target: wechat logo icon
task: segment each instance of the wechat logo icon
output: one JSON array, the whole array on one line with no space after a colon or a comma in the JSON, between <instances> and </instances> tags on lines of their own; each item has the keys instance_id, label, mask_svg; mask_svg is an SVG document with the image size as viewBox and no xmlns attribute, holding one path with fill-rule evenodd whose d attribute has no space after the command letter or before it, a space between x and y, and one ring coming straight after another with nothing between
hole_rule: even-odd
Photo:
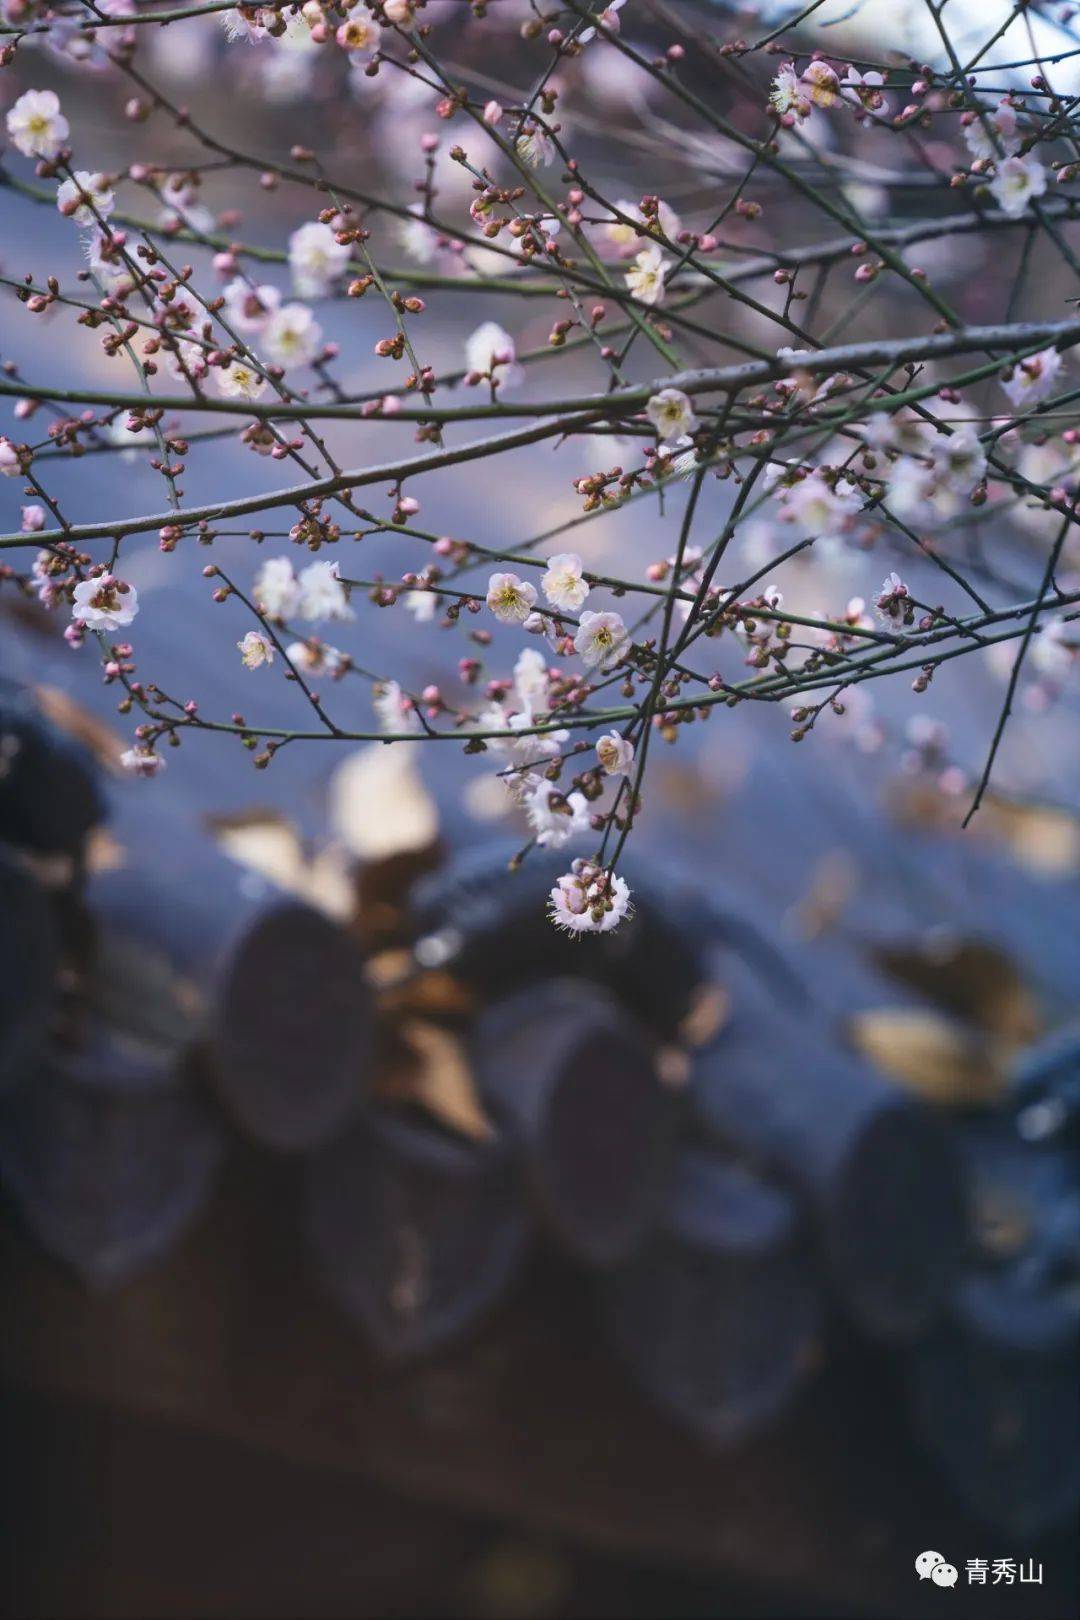
<instances>
[{"instance_id":1,"label":"wechat logo icon","mask_svg":"<svg viewBox=\"0 0 1080 1620\"><path fill-rule=\"evenodd\" d=\"M954 1587L959 1576L956 1567L947 1562L941 1554L934 1551L923 1551L915 1560L915 1567L920 1580L930 1579L940 1587Z\"/></svg>"}]
</instances>

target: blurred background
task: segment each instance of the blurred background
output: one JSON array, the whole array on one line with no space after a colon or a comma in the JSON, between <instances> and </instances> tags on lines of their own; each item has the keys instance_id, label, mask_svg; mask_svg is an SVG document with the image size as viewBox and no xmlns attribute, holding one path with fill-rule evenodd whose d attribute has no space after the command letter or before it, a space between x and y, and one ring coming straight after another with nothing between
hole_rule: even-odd
<instances>
[{"instance_id":1,"label":"blurred background","mask_svg":"<svg viewBox=\"0 0 1080 1620\"><path fill-rule=\"evenodd\" d=\"M1076 691L1047 668L1026 678L984 809L959 832L1012 667L991 650L947 664L916 709L904 678L861 688L795 749L786 710L740 708L656 751L630 866L638 916L609 941L562 946L543 920L544 855L502 878L526 832L490 768L449 748L291 747L259 774L230 738L196 737L153 783L126 780L116 761L131 737L87 650L73 655L52 618L9 591L0 594L0 1126L4 1612L13 1616L591 1616L1017 1614L1028 1620L1075 1613L1080 1265L1080 883ZM231 48L215 20L147 32L145 71L218 135L269 156L308 142L346 179L404 192L432 112L404 77L331 79L324 55L294 40ZM629 574L672 549L646 501L579 526L578 443L429 476L422 522L497 547L552 529L594 569ZM128 540L124 576L139 589L139 672L220 715L252 706L253 677L235 656L240 610L209 604L202 549ZM566 122L611 196L638 196L646 133L650 188L695 220L724 176L724 153L655 152L666 114L607 51L567 67ZM53 84L94 168L133 161L110 68L74 67L62 42L19 56L0 93ZM117 372L65 313L31 321L5 290L0 340L9 375L116 386ZM47 464L50 491L82 521L161 507L161 484L142 450ZM413 690L454 683L467 632L366 610L362 661ZM882 534L870 545L822 544L782 569L786 606L813 614L874 593L898 558ZM500 320L522 351L546 342L549 306L451 287L429 298L422 358L449 372L480 319ZM972 319L996 320L1026 251L1022 232L920 248ZM518 6L495 6L494 32L459 27L459 7L429 6L446 59L479 90L530 82ZM966 564L1029 596L1046 557L1042 514L1010 507L948 537ZM7 187L3 274L72 274L71 223ZM369 301L318 306L347 392L384 386L381 309ZM929 52L919 8L827 7L811 40L838 58L878 52L885 16ZM920 182L870 145L844 180L882 221L922 217ZM266 462L212 438L190 460L189 501L273 487ZM847 340L905 328L905 295L858 308L838 281L820 307ZM331 424L330 447L350 467L412 448L409 425ZM311 211L287 186L251 202L244 238L279 244ZM1042 259L1021 279L1020 317L1056 312L1071 288L1066 265ZM424 564L426 545L386 534L363 541L364 578ZM531 383L570 394L598 385L587 350ZM262 556L244 533L218 538L215 553L246 588ZM733 578L766 562L773 537L750 524L733 546ZM776 329L725 303L717 330L776 345ZM146 139L155 160L182 167L192 148L163 121ZM282 683L258 704L282 725L304 722L301 698ZM940 576L928 560L903 556L913 594L937 601ZM229 175L205 175L199 200L214 216L232 204ZM780 7L724 17L727 31L762 32L785 17ZM373 241L381 262L410 264L406 244L383 222ZM468 205L459 170L438 159L447 213ZM926 1548L958 1570L956 1589L915 1572ZM640 42L668 38L671 5L635 20ZM774 226L735 221L745 251L768 246ZM706 527L722 522L730 496L716 483L703 498ZM516 648L497 634L485 667L509 675ZM707 88L738 119L751 104L705 74ZM362 729L371 697L359 681L342 689ZM1040 45L1069 48L1052 19L1034 17ZM4 527L17 528L17 487L5 486ZM811 241L813 222L791 214L784 229ZM969 1563L1015 1567L973 1582ZM602 441L597 468L627 453Z\"/></svg>"}]
</instances>

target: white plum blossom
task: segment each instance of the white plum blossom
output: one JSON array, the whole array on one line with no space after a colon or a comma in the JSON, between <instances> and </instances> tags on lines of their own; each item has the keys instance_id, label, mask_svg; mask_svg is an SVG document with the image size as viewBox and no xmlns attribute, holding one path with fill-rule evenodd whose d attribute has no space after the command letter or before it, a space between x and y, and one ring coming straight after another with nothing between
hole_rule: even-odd
<instances>
[{"instance_id":1,"label":"white plum blossom","mask_svg":"<svg viewBox=\"0 0 1080 1620\"><path fill-rule=\"evenodd\" d=\"M308 306L298 303L292 303L282 306L270 315L263 329L260 346L272 362L286 369L311 363L319 353L322 345L322 330Z\"/></svg>"},{"instance_id":2,"label":"white plum blossom","mask_svg":"<svg viewBox=\"0 0 1080 1620\"><path fill-rule=\"evenodd\" d=\"M599 765L606 774L612 776L627 776L634 761L635 753L634 745L617 732L613 731L602 736L596 744L596 754Z\"/></svg>"},{"instance_id":3,"label":"white plum blossom","mask_svg":"<svg viewBox=\"0 0 1080 1620\"><path fill-rule=\"evenodd\" d=\"M22 468L20 459L14 444L4 435L0 440L0 475L8 477L16 477L21 475Z\"/></svg>"},{"instance_id":4,"label":"white plum blossom","mask_svg":"<svg viewBox=\"0 0 1080 1620\"><path fill-rule=\"evenodd\" d=\"M632 257L641 249L643 233L652 231L654 221L644 214L639 205L627 200L618 200L614 206L618 213L603 227L604 235L621 257ZM658 203L655 221L669 240L674 240L681 229L681 221L673 209L661 199ZM627 221L637 221L641 229Z\"/></svg>"},{"instance_id":5,"label":"white plum blossom","mask_svg":"<svg viewBox=\"0 0 1080 1620\"><path fill-rule=\"evenodd\" d=\"M519 654L514 667L515 691L523 709L531 715L548 710L549 667L543 655L534 648L527 647Z\"/></svg>"},{"instance_id":6,"label":"white plum blossom","mask_svg":"<svg viewBox=\"0 0 1080 1620\"><path fill-rule=\"evenodd\" d=\"M6 121L8 135L18 150L25 156L42 158L48 160L55 158L66 141L70 132L68 121L62 114L58 97L52 90L40 90L30 89L23 93L8 111Z\"/></svg>"},{"instance_id":7,"label":"white plum blossom","mask_svg":"<svg viewBox=\"0 0 1080 1620\"><path fill-rule=\"evenodd\" d=\"M1002 153L1007 157L1014 156L1020 145L1015 108L1006 100L1002 100L994 111L984 111L981 117L973 113L962 118L965 141L974 159L993 160ZM996 137L996 144L988 130Z\"/></svg>"},{"instance_id":8,"label":"white plum blossom","mask_svg":"<svg viewBox=\"0 0 1080 1620\"><path fill-rule=\"evenodd\" d=\"M645 413L656 432L661 446L680 445L694 430L698 424L690 399L683 391L673 387L665 387L648 400Z\"/></svg>"},{"instance_id":9,"label":"white plum blossom","mask_svg":"<svg viewBox=\"0 0 1080 1620\"><path fill-rule=\"evenodd\" d=\"M626 271L624 278L627 288L640 301L651 306L661 303L665 293L665 274L667 262L658 244L650 244L636 255L633 266Z\"/></svg>"},{"instance_id":10,"label":"white plum blossom","mask_svg":"<svg viewBox=\"0 0 1080 1620\"><path fill-rule=\"evenodd\" d=\"M829 109L837 103L841 95L840 82L836 71L824 60L813 60L807 66L802 75L802 81L814 106Z\"/></svg>"},{"instance_id":11,"label":"white plum blossom","mask_svg":"<svg viewBox=\"0 0 1080 1620\"><path fill-rule=\"evenodd\" d=\"M466 343L466 366L469 373L484 377L493 376L499 368L513 368L516 357L515 340L495 321L486 321L473 331Z\"/></svg>"},{"instance_id":12,"label":"white plum blossom","mask_svg":"<svg viewBox=\"0 0 1080 1620\"><path fill-rule=\"evenodd\" d=\"M842 531L862 504L862 496L856 485L842 478L830 483L816 470L795 483L783 496L785 518L793 523L805 535L816 538L833 536Z\"/></svg>"},{"instance_id":13,"label":"white plum blossom","mask_svg":"<svg viewBox=\"0 0 1080 1620\"><path fill-rule=\"evenodd\" d=\"M251 630L237 643L242 662L247 669L254 670L262 666L271 664L274 657L274 647L272 641L263 632Z\"/></svg>"},{"instance_id":14,"label":"white plum blossom","mask_svg":"<svg viewBox=\"0 0 1080 1620\"><path fill-rule=\"evenodd\" d=\"M336 561L314 561L302 570L298 577L300 616L307 620L329 619L346 620L355 617L349 604L346 589L339 576L339 566Z\"/></svg>"},{"instance_id":15,"label":"white plum blossom","mask_svg":"<svg viewBox=\"0 0 1080 1620\"><path fill-rule=\"evenodd\" d=\"M532 611L537 600L536 588L513 573L501 572L490 575L486 598L487 606L501 622L509 624L522 624Z\"/></svg>"},{"instance_id":16,"label":"white plum blossom","mask_svg":"<svg viewBox=\"0 0 1080 1620\"><path fill-rule=\"evenodd\" d=\"M1033 640L1031 654L1034 666L1042 676L1057 683L1063 682L1080 663L1080 626L1062 616L1054 616L1043 621L1039 629L1039 633Z\"/></svg>"},{"instance_id":17,"label":"white plum blossom","mask_svg":"<svg viewBox=\"0 0 1080 1620\"><path fill-rule=\"evenodd\" d=\"M879 617L886 626L898 630L911 621L913 611L909 598L910 594L907 586L896 573L892 572L885 580L875 601L875 606Z\"/></svg>"},{"instance_id":18,"label":"white plum blossom","mask_svg":"<svg viewBox=\"0 0 1080 1620\"><path fill-rule=\"evenodd\" d=\"M73 620L87 629L109 631L125 627L133 621L138 611L138 595L134 587L109 574L105 574L81 581L74 587L72 613Z\"/></svg>"},{"instance_id":19,"label":"white plum blossom","mask_svg":"<svg viewBox=\"0 0 1080 1620\"><path fill-rule=\"evenodd\" d=\"M215 369L215 379L218 390L225 397L241 399L248 402L257 400L264 392L267 386L267 379L249 363L243 360L233 360L228 366Z\"/></svg>"},{"instance_id":20,"label":"white plum blossom","mask_svg":"<svg viewBox=\"0 0 1080 1620\"><path fill-rule=\"evenodd\" d=\"M999 163L996 176L990 183L990 190L1003 212L1012 217L1020 217L1026 210L1030 201L1043 196L1047 187L1046 170L1040 162L1031 156L1025 157L1014 155Z\"/></svg>"},{"instance_id":21,"label":"white plum blossom","mask_svg":"<svg viewBox=\"0 0 1080 1620\"><path fill-rule=\"evenodd\" d=\"M254 285L240 277L236 277L224 288L225 311L229 324L241 333L248 335L261 332L269 318L280 305L281 293L277 288L269 284Z\"/></svg>"},{"instance_id":22,"label":"white plum blossom","mask_svg":"<svg viewBox=\"0 0 1080 1620\"><path fill-rule=\"evenodd\" d=\"M414 703L403 691L398 682L392 680L376 683L373 688L372 703L379 729L386 734L405 732L417 732L421 730L421 721Z\"/></svg>"},{"instance_id":23,"label":"white plum blossom","mask_svg":"<svg viewBox=\"0 0 1080 1620\"><path fill-rule=\"evenodd\" d=\"M515 144L515 150L522 161L532 168L546 167L554 160L556 149L553 141L549 134L536 123L532 123L519 135Z\"/></svg>"},{"instance_id":24,"label":"white plum blossom","mask_svg":"<svg viewBox=\"0 0 1080 1620\"><path fill-rule=\"evenodd\" d=\"M966 425L956 430L950 435L941 435L934 441L931 451L934 476L950 490L959 495L968 495L985 475L987 466L986 455L974 426Z\"/></svg>"},{"instance_id":25,"label":"white plum blossom","mask_svg":"<svg viewBox=\"0 0 1080 1620\"><path fill-rule=\"evenodd\" d=\"M300 586L290 559L284 556L270 559L263 563L255 580L253 590L254 597L262 612L273 618L288 618L296 612L300 599Z\"/></svg>"},{"instance_id":26,"label":"white plum blossom","mask_svg":"<svg viewBox=\"0 0 1080 1620\"><path fill-rule=\"evenodd\" d=\"M1002 378L1001 386L1018 414L1029 411L1042 402L1052 393L1054 384L1063 364L1062 356L1059 351L1051 347L1018 362L1013 367L1010 376Z\"/></svg>"},{"instance_id":27,"label":"white plum blossom","mask_svg":"<svg viewBox=\"0 0 1080 1620\"><path fill-rule=\"evenodd\" d=\"M382 32L380 26L362 6L354 6L348 12L345 22L337 29L335 37L338 45L352 56L368 61L379 48Z\"/></svg>"},{"instance_id":28,"label":"white plum blossom","mask_svg":"<svg viewBox=\"0 0 1080 1620\"><path fill-rule=\"evenodd\" d=\"M339 244L331 225L317 221L307 223L297 229L289 238L289 262L295 290L301 298L314 298L326 295L343 272L349 260L350 250L348 246Z\"/></svg>"},{"instance_id":29,"label":"white plum blossom","mask_svg":"<svg viewBox=\"0 0 1080 1620\"><path fill-rule=\"evenodd\" d=\"M96 220L107 218L115 207L115 196L103 174L76 169L73 176L62 181L57 190L57 206L60 212L80 226L89 226L95 224Z\"/></svg>"},{"instance_id":30,"label":"white plum blossom","mask_svg":"<svg viewBox=\"0 0 1080 1620\"><path fill-rule=\"evenodd\" d=\"M404 593L400 600L402 605L411 615L416 623L429 623L434 619L439 603L438 594L431 590L411 590Z\"/></svg>"},{"instance_id":31,"label":"white plum blossom","mask_svg":"<svg viewBox=\"0 0 1080 1620\"><path fill-rule=\"evenodd\" d=\"M630 634L621 616L613 612L586 612L581 615L578 631L574 641L574 648L587 667L607 671L615 667L626 655L630 649Z\"/></svg>"},{"instance_id":32,"label":"white plum blossom","mask_svg":"<svg viewBox=\"0 0 1080 1620\"><path fill-rule=\"evenodd\" d=\"M781 119L802 119L808 117L812 109L807 91L795 69L793 61L782 64L774 78L769 97L769 103L772 109Z\"/></svg>"},{"instance_id":33,"label":"white plum blossom","mask_svg":"<svg viewBox=\"0 0 1080 1620\"><path fill-rule=\"evenodd\" d=\"M290 643L286 649L286 656L292 665L306 675L329 675L332 679L341 674L345 667L345 655L332 645L312 639Z\"/></svg>"},{"instance_id":34,"label":"white plum blossom","mask_svg":"<svg viewBox=\"0 0 1080 1620\"><path fill-rule=\"evenodd\" d=\"M528 774L522 779L515 793L525 813L537 845L547 848L561 848L572 839L590 832L589 805L582 792L576 791L564 796L543 776Z\"/></svg>"},{"instance_id":35,"label":"white plum blossom","mask_svg":"<svg viewBox=\"0 0 1080 1620\"><path fill-rule=\"evenodd\" d=\"M567 612L574 612L580 609L588 597L591 588L583 576L583 567L581 557L573 553L562 553L551 557L548 561L547 569L541 581L542 590L547 600L554 608Z\"/></svg>"},{"instance_id":36,"label":"white plum blossom","mask_svg":"<svg viewBox=\"0 0 1080 1620\"><path fill-rule=\"evenodd\" d=\"M573 862L570 872L564 874L550 892L549 917L555 925L572 934L612 931L631 911L631 897L629 887L622 878L591 862L579 858Z\"/></svg>"},{"instance_id":37,"label":"white plum blossom","mask_svg":"<svg viewBox=\"0 0 1080 1620\"><path fill-rule=\"evenodd\" d=\"M884 79L880 71L872 70L862 73L850 65L841 84L841 94L844 100L858 109L876 112L887 112L887 102L883 93Z\"/></svg>"},{"instance_id":38,"label":"white plum blossom","mask_svg":"<svg viewBox=\"0 0 1080 1620\"><path fill-rule=\"evenodd\" d=\"M162 755L142 745L138 745L123 752L120 757L120 762L123 768L142 778L150 778L158 774L166 768L166 761Z\"/></svg>"}]
</instances>

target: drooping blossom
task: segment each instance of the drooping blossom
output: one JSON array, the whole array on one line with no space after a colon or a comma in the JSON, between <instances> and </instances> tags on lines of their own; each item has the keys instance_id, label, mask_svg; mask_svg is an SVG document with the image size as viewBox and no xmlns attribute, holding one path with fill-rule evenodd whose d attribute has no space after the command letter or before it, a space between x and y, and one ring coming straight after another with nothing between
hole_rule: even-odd
<instances>
[{"instance_id":1,"label":"drooping blossom","mask_svg":"<svg viewBox=\"0 0 1080 1620\"><path fill-rule=\"evenodd\" d=\"M158 774L166 768L166 761L162 755L142 745L138 745L123 752L120 757L120 762L123 768L142 778L150 778Z\"/></svg>"},{"instance_id":2,"label":"drooping blossom","mask_svg":"<svg viewBox=\"0 0 1080 1620\"><path fill-rule=\"evenodd\" d=\"M572 863L571 870L562 876L550 892L549 917L555 925L572 934L612 931L631 911L631 894L625 880L592 862L579 858Z\"/></svg>"},{"instance_id":3,"label":"drooping blossom","mask_svg":"<svg viewBox=\"0 0 1080 1620\"><path fill-rule=\"evenodd\" d=\"M906 624L911 622L913 611L908 587L896 572L892 572L886 578L875 600L875 608L883 624L894 629L901 629Z\"/></svg>"},{"instance_id":4,"label":"drooping blossom","mask_svg":"<svg viewBox=\"0 0 1080 1620\"><path fill-rule=\"evenodd\" d=\"M596 744L596 754L599 765L606 774L612 776L627 776L634 761L635 753L634 745L617 732L613 731L602 736Z\"/></svg>"},{"instance_id":5,"label":"drooping blossom","mask_svg":"<svg viewBox=\"0 0 1080 1620\"><path fill-rule=\"evenodd\" d=\"M561 848L573 838L585 835L591 830L589 804L582 792L561 793L543 776L528 774L520 781L516 793L537 844L546 848Z\"/></svg>"},{"instance_id":6,"label":"drooping blossom","mask_svg":"<svg viewBox=\"0 0 1080 1620\"><path fill-rule=\"evenodd\" d=\"M1001 386L1018 414L1028 411L1044 401L1052 393L1055 382L1062 368L1063 360L1060 352L1051 347L1019 361L1012 367L1011 374L1001 379Z\"/></svg>"},{"instance_id":7,"label":"drooping blossom","mask_svg":"<svg viewBox=\"0 0 1080 1620\"><path fill-rule=\"evenodd\" d=\"M57 190L57 207L60 212L80 226L89 226L110 215L115 205L115 195L102 174L83 170L75 170L73 177L62 181Z\"/></svg>"}]
</instances>

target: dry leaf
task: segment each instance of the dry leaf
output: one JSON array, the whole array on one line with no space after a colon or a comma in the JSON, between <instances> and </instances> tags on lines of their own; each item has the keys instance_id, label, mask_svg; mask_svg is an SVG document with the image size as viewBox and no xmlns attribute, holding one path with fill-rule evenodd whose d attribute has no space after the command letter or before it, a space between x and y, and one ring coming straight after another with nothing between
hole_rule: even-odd
<instances>
[{"instance_id":1,"label":"dry leaf","mask_svg":"<svg viewBox=\"0 0 1080 1620\"><path fill-rule=\"evenodd\" d=\"M989 943L932 934L919 942L901 947L882 947L873 952L878 962L894 977L948 1011L1013 1049L1034 1041L1042 1031L1043 1019L1037 999L1005 952Z\"/></svg>"},{"instance_id":2,"label":"dry leaf","mask_svg":"<svg viewBox=\"0 0 1080 1620\"><path fill-rule=\"evenodd\" d=\"M461 980L442 970L433 969L414 973L402 982L388 987L380 994L378 1004L380 1013L395 1017L410 1016L445 1018L463 1018L475 1010L476 993Z\"/></svg>"},{"instance_id":3,"label":"dry leaf","mask_svg":"<svg viewBox=\"0 0 1080 1620\"><path fill-rule=\"evenodd\" d=\"M58 729L82 744L105 769L122 774L121 756L128 744L105 723L59 688L49 685L36 685L34 689L34 696L45 718Z\"/></svg>"},{"instance_id":4,"label":"dry leaf","mask_svg":"<svg viewBox=\"0 0 1080 1620\"><path fill-rule=\"evenodd\" d=\"M787 912L783 920L784 932L803 941L811 941L834 929L839 922L849 902L858 889L858 868L848 850L836 849L826 853L815 863L806 894Z\"/></svg>"},{"instance_id":5,"label":"dry leaf","mask_svg":"<svg viewBox=\"0 0 1080 1620\"><path fill-rule=\"evenodd\" d=\"M408 851L425 850L438 841L438 817L436 803L426 789L416 765L416 745L408 743L384 744L374 743L350 755L336 768L329 783L329 816L336 835L353 854L371 862Z\"/></svg>"},{"instance_id":6,"label":"dry leaf","mask_svg":"<svg viewBox=\"0 0 1080 1620\"><path fill-rule=\"evenodd\" d=\"M707 1045L719 1032L727 1022L730 1011L730 994L725 986L715 983L701 983L693 991L688 1009L679 1023L677 1029L678 1039L685 1045L697 1048Z\"/></svg>"},{"instance_id":7,"label":"dry leaf","mask_svg":"<svg viewBox=\"0 0 1080 1620\"><path fill-rule=\"evenodd\" d=\"M340 848L330 845L310 856L293 822L272 810L254 810L235 814L206 817L208 827L222 851L233 860L264 877L286 892L302 899L338 921L351 917L355 901L349 862Z\"/></svg>"},{"instance_id":8,"label":"dry leaf","mask_svg":"<svg viewBox=\"0 0 1080 1620\"><path fill-rule=\"evenodd\" d=\"M1072 812L1059 806L1014 802L989 791L966 834L1004 845L1017 863L1041 876L1072 876L1080 872L1080 819ZM896 783L889 795L890 808L898 821L908 825L958 831L970 801L941 792L932 782L912 781Z\"/></svg>"},{"instance_id":9,"label":"dry leaf","mask_svg":"<svg viewBox=\"0 0 1080 1620\"><path fill-rule=\"evenodd\" d=\"M462 1042L446 1030L419 1020L406 1020L396 1028L401 1041L393 1057L379 1067L374 1083L375 1095L381 1101L415 1105L423 1108L443 1124L472 1140L488 1140L494 1131L483 1109Z\"/></svg>"},{"instance_id":10,"label":"dry leaf","mask_svg":"<svg viewBox=\"0 0 1080 1620\"><path fill-rule=\"evenodd\" d=\"M1006 1086L1006 1073L983 1044L955 1023L933 1010L895 1006L864 1011L853 1016L847 1023L855 1046L884 1073L932 1103L955 1107L987 1106L999 1100Z\"/></svg>"},{"instance_id":11,"label":"dry leaf","mask_svg":"<svg viewBox=\"0 0 1080 1620\"><path fill-rule=\"evenodd\" d=\"M691 1072L691 1063L690 1056L683 1047L676 1045L668 1045L658 1049L655 1055L655 1067L657 1076L661 1084L672 1090L680 1090L688 1083Z\"/></svg>"},{"instance_id":12,"label":"dry leaf","mask_svg":"<svg viewBox=\"0 0 1080 1620\"><path fill-rule=\"evenodd\" d=\"M91 875L101 874L122 869L127 863L127 850L112 834L107 827L99 826L91 829L85 841L84 860L87 873Z\"/></svg>"}]
</instances>

